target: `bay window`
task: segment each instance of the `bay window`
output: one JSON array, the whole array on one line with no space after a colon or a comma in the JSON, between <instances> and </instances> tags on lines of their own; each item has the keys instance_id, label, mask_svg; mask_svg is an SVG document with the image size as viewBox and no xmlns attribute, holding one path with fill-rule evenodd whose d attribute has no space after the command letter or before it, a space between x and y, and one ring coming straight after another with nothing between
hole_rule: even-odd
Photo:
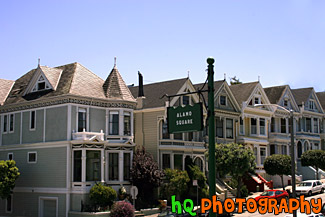
<instances>
[{"instance_id":1,"label":"bay window","mask_svg":"<svg viewBox=\"0 0 325 217\"><path fill-rule=\"evenodd\" d=\"M308 132L312 132L311 127L311 118L306 118L306 131Z\"/></svg>"},{"instance_id":2,"label":"bay window","mask_svg":"<svg viewBox=\"0 0 325 217\"><path fill-rule=\"evenodd\" d=\"M111 181L120 179L119 178L119 153L109 153L109 180Z\"/></svg>"},{"instance_id":3,"label":"bay window","mask_svg":"<svg viewBox=\"0 0 325 217\"><path fill-rule=\"evenodd\" d=\"M106 177L109 182L120 181L118 182L125 181L129 181L130 179L130 174L132 159L131 151L108 151L107 154L107 166L108 172Z\"/></svg>"},{"instance_id":4,"label":"bay window","mask_svg":"<svg viewBox=\"0 0 325 217\"><path fill-rule=\"evenodd\" d=\"M281 118L281 133L287 133L286 130L286 119L285 118Z\"/></svg>"},{"instance_id":5,"label":"bay window","mask_svg":"<svg viewBox=\"0 0 325 217\"><path fill-rule=\"evenodd\" d=\"M319 131L318 127L319 129L318 124L318 118L314 118L313 122L314 121L313 125L314 123L314 133L319 133Z\"/></svg>"},{"instance_id":6,"label":"bay window","mask_svg":"<svg viewBox=\"0 0 325 217\"><path fill-rule=\"evenodd\" d=\"M100 155L101 157L101 151L87 150L86 153L86 181L100 181L101 179L101 160Z\"/></svg>"}]
</instances>

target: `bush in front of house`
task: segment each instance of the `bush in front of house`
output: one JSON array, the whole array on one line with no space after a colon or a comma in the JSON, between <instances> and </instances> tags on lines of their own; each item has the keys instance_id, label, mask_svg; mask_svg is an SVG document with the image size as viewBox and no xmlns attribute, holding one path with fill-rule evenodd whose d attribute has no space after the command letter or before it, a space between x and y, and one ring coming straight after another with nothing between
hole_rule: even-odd
<instances>
[{"instance_id":1,"label":"bush in front of house","mask_svg":"<svg viewBox=\"0 0 325 217\"><path fill-rule=\"evenodd\" d=\"M129 203L125 201L117 201L113 206L111 210L110 217L133 217L135 216L134 211L135 213L134 207Z\"/></svg>"},{"instance_id":2,"label":"bush in front of house","mask_svg":"<svg viewBox=\"0 0 325 217\"><path fill-rule=\"evenodd\" d=\"M117 194L115 190L111 187L109 186L105 186L101 183L96 183L90 190L89 197L92 204L94 205L96 210L100 210L101 211L106 210L113 205L114 200L116 200L117 196Z\"/></svg>"}]
</instances>

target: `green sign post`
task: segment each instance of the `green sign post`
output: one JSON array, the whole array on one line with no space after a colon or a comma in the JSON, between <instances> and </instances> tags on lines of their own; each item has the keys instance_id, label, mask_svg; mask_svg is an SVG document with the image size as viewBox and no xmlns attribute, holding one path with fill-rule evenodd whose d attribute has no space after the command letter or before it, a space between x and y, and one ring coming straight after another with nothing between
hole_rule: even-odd
<instances>
[{"instance_id":1,"label":"green sign post","mask_svg":"<svg viewBox=\"0 0 325 217\"><path fill-rule=\"evenodd\" d=\"M203 114L202 103L198 103L191 106L192 105L187 105L184 107L180 106L173 108L175 107L168 107L167 110L167 114L168 132L171 133L189 132L194 131L202 131L203 129Z\"/></svg>"}]
</instances>

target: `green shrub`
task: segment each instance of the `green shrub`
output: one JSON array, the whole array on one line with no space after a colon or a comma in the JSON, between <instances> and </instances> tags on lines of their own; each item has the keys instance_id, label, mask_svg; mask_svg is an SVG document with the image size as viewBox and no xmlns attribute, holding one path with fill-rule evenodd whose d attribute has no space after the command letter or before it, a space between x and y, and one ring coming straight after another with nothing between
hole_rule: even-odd
<instances>
[{"instance_id":1,"label":"green shrub","mask_svg":"<svg viewBox=\"0 0 325 217\"><path fill-rule=\"evenodd\" d=\"M243 198L248 196L249 192L246 186L244 184L241 188L241 195Z\"/></svg>"},{"instance_id":2,"label":"green shrub","mask_svg":"<svg viewBox=\"0 0 325 217\"><path fill-rule=\"evenodd\" d=\"M123 201L119 201L114 204L111 210L110 217L134 217L134 208L130 203Z\"/></svg>"},{"instance_id":3,"label":"green shrub","mask_svg":"<svg viewBox=\"0 0 325 217\"><path fill-rule=\"evenodd\" d=\"M107 209L108 206L111 207L114 201L117 197L117 195L116 191L112 188L108 186L104 186L104 185L100 183L96 183L91 189L89 195L90 200L92 204L96 207L96 211L99 207L99 210L103 210Z\"/></svg>"}]
</instances>

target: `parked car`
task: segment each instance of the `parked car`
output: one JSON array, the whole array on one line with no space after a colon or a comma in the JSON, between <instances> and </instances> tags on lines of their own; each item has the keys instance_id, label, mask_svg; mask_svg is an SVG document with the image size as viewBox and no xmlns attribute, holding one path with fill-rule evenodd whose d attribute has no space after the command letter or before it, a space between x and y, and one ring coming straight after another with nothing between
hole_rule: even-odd
<instances>
[{"instance_id":1,"label":"parked car","mask_svg":"<svg viewBox=\"0 0 325 217\"><path fill-rule=\"evenodd\" d=\"M303 194L306 195L310 196L315 193L323 193L324 191L324 187L322 183L318 180L306 180L308 181L304 181L298 184L296 188L296 195L298 196Z\"/></svg>"},{"instance_id":2,"label":"parked car","mask_svg":"<svg viewBox=\"0 0 325 217\"><path fill-rule=\"evenodd\" d=\"M278 201L279 201L283 198L288 199L289 197L289 193L288 195L287 191L283 190L269 190L265 191L260 195L256 197L255 198L256 202L259 202L257 201L263 198L273 198L277 200Z\"/></svg>"}]
</instances>

